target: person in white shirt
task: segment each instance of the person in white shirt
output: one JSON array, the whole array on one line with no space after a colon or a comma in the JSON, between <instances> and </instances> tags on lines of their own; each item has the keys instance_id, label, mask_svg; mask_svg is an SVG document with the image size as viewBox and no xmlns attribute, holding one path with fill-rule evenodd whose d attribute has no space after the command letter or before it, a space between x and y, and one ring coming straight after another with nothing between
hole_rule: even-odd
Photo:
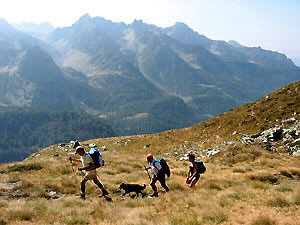
<instances>
[{"instance_id":1,"label":"person in white shirt","mask_svg":"<svg viewBox=\"0 0 300 225\"><path fill-rule=\"evenodd\" d=\"M76 146L76 153L74 154L79 154L80 156L80 161L79 159L75 159L71 157L69 157L69 160L72 161L78 162L82 162L83 167L82 168L78 168L79 171L86 170L84 178L81 182L81 197L79 198L85 199L86 194L85 191L85 185L88 180L93 180L93 181L99 188L102 192L102 195L98 196L101 197L105 196L109 194L107 190L106 190L98 179L97 177L96 170L95 168L94 170L94 165L93 161L91 157L88 153L87 154L82 146L78 146L77 148Z\"/></svg>"},{"instance_id":2,"label":"person in white shirt","mask_svg":"<svg viewBox=\"0 0 300 225\"><path fill-rule=\"evenodd\" d=\"M154 159L152 154L148 154L147 156L147 160L150 166L151 167L145 168L147 170L152 169L153 173L153 174L150 185L152 188L154 192L149 196L152 197L157 197L158 195L157 188L155 184L157 180L161 183L161 185L168 193L169 189L166 184L165 181L165 174L162 167L159 162L155 159Z\"/></svg>"}]
</instances>

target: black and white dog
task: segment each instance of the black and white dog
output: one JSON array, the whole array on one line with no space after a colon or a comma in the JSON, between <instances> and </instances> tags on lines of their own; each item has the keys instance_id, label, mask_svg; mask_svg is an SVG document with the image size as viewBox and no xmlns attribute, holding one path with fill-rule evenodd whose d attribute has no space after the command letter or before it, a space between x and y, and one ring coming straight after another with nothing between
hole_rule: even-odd
<instances>
[{"instance_id":1,"label":"black and white dog","mask_svg":"<svg viewBox=\"0 0 300 225\"><path fill-rule=\"evenodd\" d=\"M142 186L138 184L128 184L122 183L119 187L119 192L122 189L126 192L120 195L123 196L131 192L135 192L136 193L135 197L138 197L140 192L144 198L145 194L141 192L146 188L146 185Z\"/></svg>"}]
</instances>

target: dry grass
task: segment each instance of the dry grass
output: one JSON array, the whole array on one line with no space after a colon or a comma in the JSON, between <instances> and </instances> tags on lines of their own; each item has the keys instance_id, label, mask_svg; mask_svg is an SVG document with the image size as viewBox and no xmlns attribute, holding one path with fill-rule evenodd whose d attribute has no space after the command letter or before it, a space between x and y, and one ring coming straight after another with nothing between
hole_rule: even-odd
<instances>
[{"instance_id":1,"label":"dry grass","mask_svg":"<svg viewBox=\"0 0 300 225\"><path fill-rule=\"evenodd\" d=\"M210 159L205 159L207 171L200 179L195 189L191 190L185 183L185 178L189 164L181 161L175 161L176 157L165 157L172 169L171 178L166 181L172 191L165 194L159 184L160 197L152 199L139 197L140 198L121 197L117 189L121 182L131 183L150 184L147 175L143 168L146 164L145 156L150 150L144 150L141 143L137 149L137 144L140 140L132 136L129 146L115 146L114 142L117 138L92 141L98 141L116 151L106 151L102 153L106 161L106 166L98 171L101 180L111 194L113 202L108 202L96 196L101 192L91 183L87 182L87 201L76 199L80 191L79 183L83 176L79 172L73 173L71 165L67 159L68 153L59 151L59 157L52 156L58 151L55 145L41 151L39 156L32 157L17 165L24 166L38 163L43 169L33 170L11 171L1 175L0 182L23 181L22 185L15 189L26 193L26 197L19 199L1 200L0 224L277 224L293 224L300 219L297 211L300 204L300 188L298 179L289 179L288 174L294 174L297 178L299 169L294 162L295 157L287 157L277 166L272 168L263 166L261 162L266 161L278 165L278 159L265 153L253 159L250 153L254 151L254 147L242 148L243 156L233 164L231 160L223 160L236 153L236 149L229 150L224 154L217 155ZM48 199L47 188L65 196L58 199ZM8 171L14 164L1 164L1 170ZM265 215L266 210L277 216L271 217ZM163 154L157 150L151 150L155 155ZM151 188L147 185L146 193L151 194ZM277 181L275 174L281 174Z\"/></svg>"}]
</instances>

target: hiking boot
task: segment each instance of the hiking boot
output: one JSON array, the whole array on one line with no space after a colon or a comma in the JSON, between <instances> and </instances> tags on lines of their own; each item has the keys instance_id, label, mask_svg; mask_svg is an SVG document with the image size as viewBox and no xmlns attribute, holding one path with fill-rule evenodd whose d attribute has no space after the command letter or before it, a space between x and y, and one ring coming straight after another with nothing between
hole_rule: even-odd
<instances>
[{"instance_id":1,"label":"hiking boot","mask_svg":"<svg viewBox=\"0 0 300 225\"><path fill-rule=\"evenodd\" d=\"M83 200L87 199L85 198L85 194L81 194L79 198Z\"/></svg>"},{"instance_id":2,"label":"hiking boot","mask_svg":"<svg viewBox=\"0 0 300 225\"><path fill-rule=\"evenodd\" d=\"M105 189L101 192L103 193L98 197L104 197L110 193Z\"/></svg>"},{"instance_id":3,"label":"hiking boot","mask_svg":"<svg viewBox=\"0 0 300 225\"><path fill-rule=\"evenodd\" d=\"M158 197L158 192L155 192L148 197L152 197L150 198L154 197Z\"/></svg>"}]
</instances>

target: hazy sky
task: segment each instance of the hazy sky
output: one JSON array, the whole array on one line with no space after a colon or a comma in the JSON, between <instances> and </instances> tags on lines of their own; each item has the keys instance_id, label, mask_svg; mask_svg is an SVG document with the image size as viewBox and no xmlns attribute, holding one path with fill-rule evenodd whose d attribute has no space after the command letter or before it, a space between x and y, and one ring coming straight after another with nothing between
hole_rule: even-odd
<instances>
[{"instance_id":1,"label":"hazy sky","mask_svg":"<svg viewBox=\"0 0 300 225\"><path fill-rule=\"evenodd\" d=\"M9 23L24 22L29 22L40 23L46 21L50 22L54 27L70 26L84 14L88 13L91 17L100 16L115 22L121 22L130 23L135 19L142 19L144 22L154 24L161 27L166 27L171 26L178 21L183 22L199 33L204 35L211 39L220 40L236 40L241 44L247 46L261 46L262 48L280 52L286 54L289 58L294 57L300 58L300 0L0 0L0 17L7 20Z\"/></svg>"}]
</instances>

